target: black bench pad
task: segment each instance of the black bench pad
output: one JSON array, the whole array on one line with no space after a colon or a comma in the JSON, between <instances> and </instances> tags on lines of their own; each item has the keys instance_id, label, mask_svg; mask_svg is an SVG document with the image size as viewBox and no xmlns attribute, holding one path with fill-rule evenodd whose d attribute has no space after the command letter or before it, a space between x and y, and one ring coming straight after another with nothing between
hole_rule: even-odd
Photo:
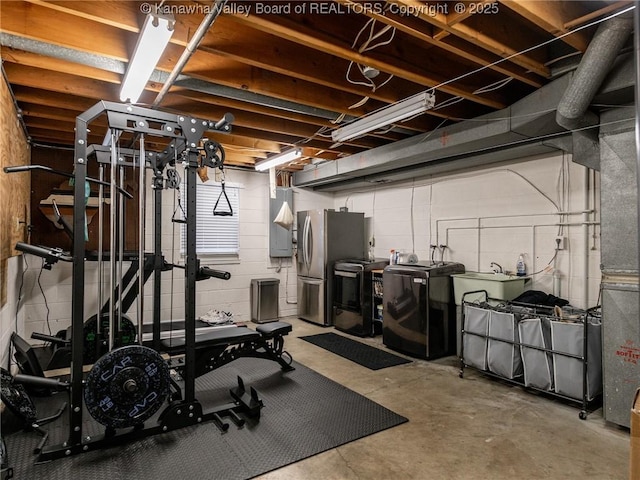
<instances>
[{"instance_id":1,"label":"black bench pad","mask_svg":"<svg viewBox=\"0 0 640 480\"><path fill-rule=\"evenodd\" d=\"M258 340L262 336L258 332L246 327L235 327L231 328L224 328L196 335L195 340L195 348L198 349L237 344L242 342ZM185 337L177 337L162 340L161 344L164 349L169 352L177 350L184 350L185 346Z\"/></svg>"},{"instance_id":2,"label":"black bench pad","mask_svg":"<svg viewBox=\"0 0 640 480\"><path fill-rule=\"evenodd\" d=\"M256 331L260 333L263 337L268 338L278 335L285 335L292 331L292 325L285 322L276 321L263 324L256 326Z\"/></svg>"}]
</instances>

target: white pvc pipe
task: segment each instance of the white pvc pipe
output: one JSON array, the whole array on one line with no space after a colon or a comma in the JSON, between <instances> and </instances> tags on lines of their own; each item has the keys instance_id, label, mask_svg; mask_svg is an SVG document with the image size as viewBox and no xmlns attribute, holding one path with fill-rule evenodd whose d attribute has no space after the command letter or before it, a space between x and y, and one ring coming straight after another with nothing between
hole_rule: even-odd
<instances>
[{"instance_id":1,"label":"white pvc pipe","mask_svg":"<svg viewBox=\"0 0 640 480\"><path fill-rule=\"evenodd\" d=\"M554 270L553 275L553 294L557 297L561 297L561 276L559 272L560 271Z\"/></svg>"},{"instance_id":2,"label":"white pvc pipe","mask_svg":"<svg viewBox=\"0 0 640 480\"><path fill-rule=\"evenodd\" d=\"M593 210L582 210L578 211L574 211L562 212L564 211L542 213L520 214L497 215L489 216L462 217L456 218L443 218L435 220L436 228L436 240L435 244L440 244L439 235L439 226L440 222L446 222L469 221L473 220L478 221L493 219L518 218L525 217L552 216L556 216L581 215L585 213L593 213Z\"/></svg>"},{"instance_id":3,"label":"white pvc pipe","mask_svg":"<svg viewBox=\"0 0 640 480\"><path fill-rule=\"evenodd\" d=\"M449 233L450 230L478 230L477 243L478 247L477 254L477 266L476 271L483 271L480 267L481 261L480 263L481 230L490 229L532 228L532 247L531 262L532 271L536 272L535 265L535 261L534 248L536 235L535 230L540 227L565 226L581 226L588 229L588 225L600 225L600 222L590 221L585 221L581 222L575 222L571 223L567 222L562 222L545 224L527 225L501 225L483 226L479 224L475 226L459 227L448 227L445 231L445 240L448 245ZM587 245L588 243L588 231L587 233ZM586 288L588 289L588 284Z\"/></svg>"}]
</instances>

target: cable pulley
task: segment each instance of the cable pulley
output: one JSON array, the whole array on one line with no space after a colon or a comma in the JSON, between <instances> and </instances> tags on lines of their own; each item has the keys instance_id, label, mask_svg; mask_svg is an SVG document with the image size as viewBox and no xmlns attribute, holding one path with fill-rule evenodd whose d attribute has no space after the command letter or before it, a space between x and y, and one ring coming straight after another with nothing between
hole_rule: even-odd
<instances>
[{"instance_id":1,"label":"cable pulley","mask_svg":"<svg viewBox=\"0 0 640 480\"><path fill-rule=\"evenodd\" d=\"M166 184L166 188L169 189L179 189L181 179L176 169L167 169L166 176L167 174Z\"/></svg>"},{"instance_id":2,"label":"cable pulley","mask_svg":"<svg viewBox=\"0 0 640 480\"><path fill-rule=\"evenodd\" d=\"M205 153L205 157L203 160L203 165L213 168L222 168L224 164L225 157L225 153L224 149L220 144L216 142L211 140L204 141L203 148Z\"/></svg>"}]
</instances>

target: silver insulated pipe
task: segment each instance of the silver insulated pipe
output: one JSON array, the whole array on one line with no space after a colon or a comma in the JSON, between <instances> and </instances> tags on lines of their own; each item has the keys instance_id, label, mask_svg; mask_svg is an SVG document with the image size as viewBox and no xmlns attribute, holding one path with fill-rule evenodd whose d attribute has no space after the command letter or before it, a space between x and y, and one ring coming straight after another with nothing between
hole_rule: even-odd
<instances>
[{"instance_id":1,"label":"silver insulated pipe","mask_svg":"<svg viewBox=\"0 0 640 480\"><path fill-rule=\"evenodd\" d=\"M559 125L569 130L573 130L599 124L599 118L595 113L587 111L589 106L611 68L620 50L626 42L633 29L633 17L621 15L610 19L600 25L586 51L574 75L571 83L564 94L557 108L556 121Z\"/></svg>"}]
</instances>

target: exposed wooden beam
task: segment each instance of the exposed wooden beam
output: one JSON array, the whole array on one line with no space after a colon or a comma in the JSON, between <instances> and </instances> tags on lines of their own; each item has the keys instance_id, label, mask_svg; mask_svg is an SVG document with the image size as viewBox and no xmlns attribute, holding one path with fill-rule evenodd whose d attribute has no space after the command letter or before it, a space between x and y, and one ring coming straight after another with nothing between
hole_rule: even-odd
<instances>
[{"instance_id":1,"label":"exposed wooden beam","mask_svg":"<svg viewBox=\"0 0 640 480\"><path fill-rule=\"evenodd\" d=\"M80 64L57 59L52 57L5 47L0 47L0 54L4 61L41 69L49 70L57 72L101 81L118 85L119 86L121 82L121 75L101 69Z\"/></svg>"},{"instance_id":2,"label":"exposed wooden beam","mask_svg":"<svg viewBox=\"0 0 640 480\"><path fill-rule=\"evenodd\" d=\"M382 107L381 103L369 102L365 107L349 110L348 106L357 103L366 94L375 99L389 104L419 91L417 86L394 84L393 95L367 92L364 88L354 88L344 80L343 74L332 73L346 71L346 63L336 67L338 58L298 45L298 49L269 55L260 46L272 43L269 38L254 42L254 49L244 44L257 30L238 32L237 24L222 17L218 19L214 31L208 33L203 40L203 45L190 60L184 71L207 81L293 101L317 108L322 108L356 116L363 115L368 111ZM92 38L74 40L73 44L65 46L126 61L129 52L119 44L108 43L110 38L116 38L111 31L108 36L105 29L120 28L128 32L128 50L132 50L132 46L135 42L139 12L133 11L131 5L126 2L108 2L109 8L102 10L99 2L45 2L34 0L32 6L11 13L16 18L30 10L41 8L36 15L43 16L46 8L59 12L56 17L60 23L99 21L98 30L103 30L100 35L105 41L100 42L100 50L92 51L94 43ZM15 25L11 33L33 37L41 41L61 45L65 38L64 33L57 37L44 28L35 32L24 23L21 30ZM158 66L159 70L170 71L185 41L172 41ZM186 38L198 25L194 15L180 17L174 38ZM297 73L304 66L295 58L308 58L314 56L313 73ZM430 112L431 116L447 118L447 112ZM53 32L61 32L63 28L53 28ZM268 78L268 82L261 82L261 78ZM224 44L220 45L220 38L225 39ZM279 49L288 47L280 44ZM241 42L242 48L236 47ZM286 59L292 59L288 64Z\"/></svg>"},{"instance_id":3,"label":"exposed wooden beam","mask_svg":"<svg viewBox=\"0 0 640 480\"><path fill-rule=\"evenodd\" d=\"M360 64L367 65L427 87L434 87L446 81L447 79L430 75L425 72L418 72L414 66L410 65L391 64L357 52L350 48L340 45L316 32L308 31L303 27L289 20L280 18L276 21L270 17L251 15L246 17L241 15L233 15L232 17L238 24L252 27L288 40L300 43L331 54ZM498 109L505 108L505 104L481 97L463 89L450 85L445 85L441 90L452 95L457 96Z\"/></svg>"},{"instance_id":4,"label":"exposed wooden beam","mask_svg":"<svg viewBox=\"0 0 640 480\"><path fill-rule=\"evenodd\" d=\"M441 41L430 34L425 32L424 21L421 27L415 26L404 19L390 13L380 14L371 9L367 9L362 12L369 17L383 23L391 26L419 40L457 56L468 60L479 66L483 66L491 64L499 58L484 52L472 52ZM503 64L499 64L488 67L492 70L527 84L533 87L538 88L542 86L541 80L535 75L515 65ZM354 0L333 0L346 5L354 4Z\"/></svg>"},{"instance_id":5,"label":"exposed wooden beam","mask_svg":"<svg viewBox=\"0 0 640 480\"><path fill-rule=\"evenodd\" d=\"M555 36L559 36L568 32L564 24L569 20L581 15L584 11L581 7L579 2L560 2L549 0L500 0L500 4L504 5L541 28ZM589 44L589 38L585 31L580 31L563 37L563 41L577 50L584 52Z\"/></svg>"},{"instance_id":6,"label":"exposed wooden beam","mask_svg":"<svg viewBox=\"0 0 640 480\"><path fill-rule=\"evenodd\" d=\"M613 3L593 12L583 15L580 17L569 20L563 25L566 30L571 30L579 26L581 26L599 17L610 14L614 12L628 7L634 3L632 0L624 0Z\"/></svg>"},{"instance_id":7,"label":"exposed wooden beam","mask_svg":"<svg viewBox=\"0 0 640 480\"><path fill-rule=\"evenodd\" d=\"M417 9L419 18L467 41L482 47L486 50L497 55L502 58L506 58L519 52L519 50L498 40L484 32L478 30L461 23L449 26L445 15L429 15L425 13L420 13L420 7L421 3L417 0L387 0L399 5L403 5L409 8ZM510 61L545 78L550 77L550 70L540 62L534 60L527 54L510 57ZM496 28L505 26L502 25L496 25Z\"/></svg>"}]
</instances>

